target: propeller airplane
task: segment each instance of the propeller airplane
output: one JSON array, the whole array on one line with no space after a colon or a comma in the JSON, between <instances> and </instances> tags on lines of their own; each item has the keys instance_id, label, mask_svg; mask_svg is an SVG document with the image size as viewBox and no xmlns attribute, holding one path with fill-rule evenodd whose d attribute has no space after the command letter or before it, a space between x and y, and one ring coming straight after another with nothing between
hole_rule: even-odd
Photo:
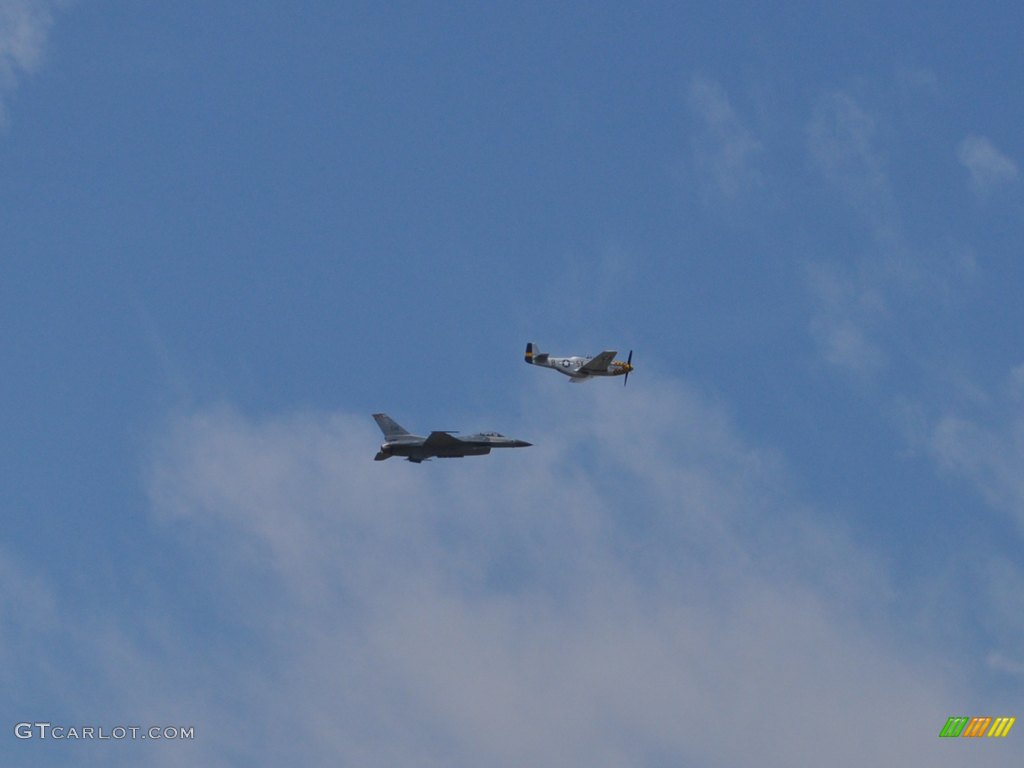
<instances>
[{"instance_id":1,"label":"propeller airplane","mask_svg":"<svg viewBox=\"0 0 1024 768\"><path fill-rule=\"evenodd\" d=\"M537 365L551 368L569 377L572 383L580 383L596 376L624 376L624 386L628 381L628 375L634 369L631 363L633 351L630 351L626 361L616 361L612 358L618 353L614 350L606 350L593 357L580 356L556 357L538 351L533 343L528 343L526 347L525 360L528 364Z\"/></svg>"}]
</instances>

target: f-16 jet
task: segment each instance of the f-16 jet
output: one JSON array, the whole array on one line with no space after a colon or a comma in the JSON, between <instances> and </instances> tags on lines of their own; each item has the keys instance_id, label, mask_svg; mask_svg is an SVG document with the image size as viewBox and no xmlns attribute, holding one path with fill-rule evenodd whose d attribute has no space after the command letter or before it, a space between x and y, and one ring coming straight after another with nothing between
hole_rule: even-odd
<instances>
[{"instance_id":1,"label":"f-16 jet","mask_svg":"<svg viewBox=\"0 0 1024 768\"><path fill-rule=\"evenodd\" d=\"M461 438L455 437L451 431L433 431L426 437L411 434L383 412L372 415L386 438L374 458L378 462L394 456L405 457L409 462L420 463L433 457L444 458L455 458L489 454L492 448L529 447L532 443L505 437L493 431L471 435Z\"/></svg>"},{"instance_id":2,"label":"f-16 jet","mask_svg":"<svg viewBox=\"0 0 1024 768\"><path fill-rule=\"evenodd\" d=\"M628 375L634 369L631 363L632 355L631 349L626 362L613 360L617 352L613 350L606 350L593 357L578 356L564 357L554 357L536 350L533 342L526 345L525 361L530 364L548 367L570 377L571 383L580 383L596 376L615 376L624 375L624 386L628 381Z\"/></svg>"}]
</instances>

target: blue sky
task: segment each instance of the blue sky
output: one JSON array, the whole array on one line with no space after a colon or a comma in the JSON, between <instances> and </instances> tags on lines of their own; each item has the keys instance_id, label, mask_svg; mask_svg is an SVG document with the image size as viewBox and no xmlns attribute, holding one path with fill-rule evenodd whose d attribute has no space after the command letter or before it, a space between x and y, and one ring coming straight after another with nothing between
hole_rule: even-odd
<instances>
[{"instance_id":1,"label":"blue sky","mask_svg":"<svg viewBox=\"0 0 1024 768\"><path fill-rule=\"evenodd\" d=\"M750 3L465 6L0 0L0 475L3 479L0 598L5 765L232 765L291 760L334 765L728 765L1003 764L1021 754L1014 733L1000 744L951 744L935 736L950 714L1019 715L1024 674L1024 355L1022 351L1021 30L1016 5L794 4L781 11ZM381 438L368 415L383 409L412 431L494 429L535 443L532 449L422 465L370 461ZM39 720L70 725L194 725L192 743L85 743L15 739L14 723ZM629 388L604 380L579 387L521 362L527 340L559 354L636 350Z\"/></svg>"}]
</instances>

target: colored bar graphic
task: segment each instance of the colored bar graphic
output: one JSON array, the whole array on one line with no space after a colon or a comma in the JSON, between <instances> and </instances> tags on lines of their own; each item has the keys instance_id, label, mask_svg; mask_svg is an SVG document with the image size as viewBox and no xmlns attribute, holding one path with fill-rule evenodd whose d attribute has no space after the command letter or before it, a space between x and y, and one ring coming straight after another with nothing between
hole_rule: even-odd
<instances>
[{"instance_id":1,"label":"colored bar graphic","mask_svg":"<svg viewBox=\"0 0 1024 768\"><path fill-rule=\"evenodd\" d=\"M1016 721L1016 717L976 717L954 716L949 718L939 734L940 738L949 738L962 737L969 738L992 737L1006 737Z\"/></svg>"},{"instance_id":2,"label":"colored bar graphic","mask_svg":"<svg viewBox=\"0 0 1024 768\"><path fill-rule=\"evenodd\" d=\"M966 729L963 734L963 737L983 737L991 724L992 718L979 717L975 717L970 720Z\"/></svg>"},{"instance_id":3,"label":"colored bar graphic","mask_svg":"<svg viewBox=\"0 0 1024 768\"><path fill-rule=\"evenodd\" d=\"M938 736L943 737L959 737L970 719L966 717L950 717Z\"/></svg>"},{"instance_id":4,"label":"colored bar graphic","mask_svg":"<svg viewBox=\"0 0 1024 768\"><path fill-rule=\"evenodd\" d=\"M1009 732L1015 722L1016 718L1014 717L1001 717L995 719L995 721L987 734L990 737L1005 737Z\"/></svg>"}]
</instances>

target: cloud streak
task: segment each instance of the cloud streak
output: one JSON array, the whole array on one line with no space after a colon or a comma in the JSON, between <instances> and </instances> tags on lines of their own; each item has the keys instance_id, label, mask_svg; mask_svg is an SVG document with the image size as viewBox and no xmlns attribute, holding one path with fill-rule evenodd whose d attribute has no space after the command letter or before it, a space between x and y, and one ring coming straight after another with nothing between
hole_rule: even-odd
<instances>
[{"instance_id":1,"label":"cloud streak","mask_svg":"<svg viewBox=\"0 0 1024 768\"><path fill-rule=\"evenodd\" d=\"M826 179L849 198L872 225L875 239L886 240L893 225L894 202L883 157L875 145L876 124L874 118L854 99L845 93L837 92L822 97L817 104L807 130L808 147L812 160Z\"/></svg>"},{"instance_id":2,"label":"cloud streak","mask_svg":"<svg viewBox=\"0 0 1024 768\"><path fill-rule=\"evenodd\" d=\"M875 121L852 97L838 92L821 97L806 130L808 153L819 173L835 189L839 191L867 225L867 255L858 254L855 262L860 264L852 270L840 268L837 264L814 262L807 267L807 282L817 306L811 322L811 333L819 345L825 360L862 378L877 375L884 367L886 356L872 334L886 317L886 294L898 272L894 265L903 261L905 250L894 199L882 156L875 146Z\"/></svg>"},{"instance_id":3,"label":"cloud streak","mask_svg":"<svg viewBox=\"0 0 1024 768\"><path fill-rule=\"evenodd\" d=\"M32 73L41 63L48 34L53 22L53 13L56 3L45 0L0 0L0 125L7 121L6 99L24 75Z\"/></svg>"},{"instance_id":4,"label":"cloud streak","mask_svg":"<svg viewBox=\"0 0 1024 768\"><path fill-rule=\"evenodd\" d=\"M959 162L969 172L971 190L979 200L985 201L999 188L1014 182L1018 179L1018 166L1013 160L998 150L990 139L984 136L972 135L962 140L958 145L956 154Z\"/></svg>"},{"instance_id":5,"label":"cloud streak","mask_svg":"<svg viewBox=\"0 0 1024 768\"><path fill-rule=\"evenodd\" d=\"M701 127L691 136L691 143L694 163L709 195L728 200L737 200L749 189L763 185L763 180L754 160L762 150L762 145L740 121L726 93L718 83L701 77L695 77L690 81L687 97L689 108Z\"/></svg>"},{"instance_id":6,"label":"cloud streak","mask_svg":"<svg viewBox=\"0 0 1024 768\"><path fill-rule=\"evenodd\" d=\"M889 162L879 139L878 121L858 100L840 91L821 96L806 127L807 152L815 170L852 216L850 235L830 243L827 256L809 261L805 269L806 282L815 305L809 328L827 362L864 380L876 381L888 370L890 361L919 346L893 327L897 316L922 312L927 305L947 305L958 298L960 285L974 276L976 263L969 249L956 248L941 240L918 245L909 237L887 167ZM894 349L893 341L908 345L907 350Z\"/></svg>"},{"instance_id":7,"label":"cloud streak","mask_svg":"<svg viewBox=\"0 0 1024 768\"><path fill-rule=\"evenodd\" d=\"M154 526L174 556L183 583L198 585L188 600L209 606L199 617L169 590L129 622L105 616L99 605L63 612L60 631L36 629L40 648L75 647L66 662L58 655L50 700L74 701L74 716L196 723L197 741L155 748L143 743L95 756L96 764L231 765L241 761L444 766L739 764L791 766L921 760L940 766L958 764L935 736L946 716L975 693L935 672L942 646L903 646L889 609L898 593L882 566L795 496L784 457L743 440L723 407L680 382L660 381L653 370L642 389L546 387L514 430L536 441L527 451L421 465L371 461L379 437L366 415L309 413L250 420L228 406L176 414L156 438L147 476ZM39 684L13 673L11 691ZM978 764L1000 764L987 752Z\"/></svg>"},{"instance_id":8,"label":"cloud streak","mask_svg":"<svg viewBox=\"0 0 1024 768\"><path fill-rule=\"evenodd\" d=\"M529 452L424 465L368 462L376 438L364 417L344 415L248 421L229 409L195 413L178 420L153 465L152 496L162 519L197 530L221 561L217 585L236 584L226 598L241 616L261 612L260 681L226 680L247 689L246 722L273 722L253 753L379 765L620 765L701 764L818 765L823 754L839 766L897 757L954 764L933 742L948 708L963 695L919 666L935 649L905 653L887 630L882 604L892 589L883 570L791 497L780 457L744 444L722 409L681 385L667 385L625 402L607 389L555 394L553 404L517 430L532 433L558 411L567 429L543 431ZM796 717L797 740L781 717Z\"/></svg>"},{"instance_id":9,"label":"cloud streak","mask_svg":"<svg viewBox=\"0 0 1024 768\"><path fill-rule=\"evenodd\" d=\"M992 394L981 389L983 414L951 411L934 419L928 443L929 451L942 468L969 480L992 507L1010 516L1024 532L1024 408L1024 365L1013 370L1004 385Z\"/></svg>"},{"instance_id":10,"label":"cloud streak","mask_svg":"<svg viewBox=\"0 0 1024 768\"><path fill-rule=\"evenodd\" d=\"M829 363L863 377L873 376L883 369L887 358L881 346L871 340L871 332L884 322L889 313L881 290L867 281L853 276L836 265L810 264L806 270L807 283L817 302L817 310L811 322L811 333L821 349L824 359Z\"/></svg>"}]
</instances>

